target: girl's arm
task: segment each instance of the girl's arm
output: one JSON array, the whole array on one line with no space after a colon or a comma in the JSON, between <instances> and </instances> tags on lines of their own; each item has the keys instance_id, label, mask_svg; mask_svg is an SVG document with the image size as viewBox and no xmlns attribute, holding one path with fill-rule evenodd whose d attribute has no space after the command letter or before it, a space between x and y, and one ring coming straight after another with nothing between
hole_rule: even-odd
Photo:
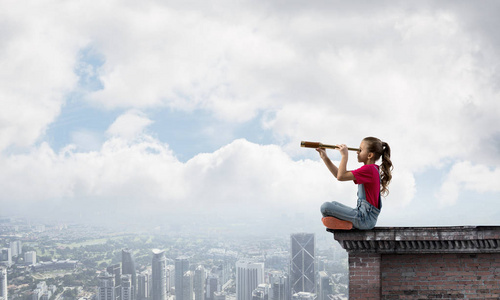
<instances>
[{"instance_id":1,"label":"girl's arm","mask_svg":"<svg viewBox=\"0 0 500 300\"><path fill-rule=\"evenodd\" d=\"M344 181L355 180L355 178L352 172L346 170L347 163L348 159L348 151L347 146L343 144L344 145L337 145L342 157L337 172L336 178L340 181Z\"/></svg>"},{"instance_id":2,"label":"girl's arm","mask_svg":"<svg viewBox=\"0 0 500 300\"><path fill-rule=\"evenodd\" d=\"M336 179L337 177L338 169L332 162L329 158L326 153L326 149L324 148L317 148L316 150L318 151L320 156L324 162L327 167L334 176Z\"/></svg>"}]
</instances>

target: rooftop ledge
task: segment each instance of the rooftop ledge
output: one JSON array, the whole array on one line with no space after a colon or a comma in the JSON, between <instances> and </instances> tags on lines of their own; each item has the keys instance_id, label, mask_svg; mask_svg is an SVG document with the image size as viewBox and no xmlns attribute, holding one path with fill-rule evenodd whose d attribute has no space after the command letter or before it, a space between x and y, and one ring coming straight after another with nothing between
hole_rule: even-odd
<instances>
[{"instance_id":1,"label":"rooftop ledge","mask_svg":"<svg viewBox=\"0 0 500 300\"><path fill-rule=\"evenodd\" d=\"M371 230L335 230L327 229L327 231L332 232L335 240L339 242L342 247L350 253L370 253L393 254L420 253L500 253L500 226L456 226L452 227L377 227Z\"/></svg>"}]
</instances>

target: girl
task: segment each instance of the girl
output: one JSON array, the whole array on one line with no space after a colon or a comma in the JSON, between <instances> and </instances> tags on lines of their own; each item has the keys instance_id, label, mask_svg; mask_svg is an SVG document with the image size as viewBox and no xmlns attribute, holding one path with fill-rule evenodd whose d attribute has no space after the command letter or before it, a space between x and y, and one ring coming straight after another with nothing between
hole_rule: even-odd
<instances>
[{"instance_id":1,"label":"girl","mask_svg":"<svg viewBox=\"0 0 500 300\"><path fill-rule=\"evenodd\" d=\"M365 164L361 168L351 171L347 171L346 167L348 159L348 150L346 145L337 145L342 157L338 167L334 165L328 157L325 148L316 148L320 156L333 175L340 181L346 181L353 180L358 186L358 196L357 207L354 209L337 202L325 202L321 207L321 212L323 216L322 222L327 228L348 230L354 227L358 229L372 229L375 225L382 206L381 195L385 196L389 193L388 186L392 177L391 172L393 168L390 158L390 149L389 145L377 138L371 137L366 137L361 143L357 154L358 162ZM382 162L380 167L374 163L382 156Z\"/></svg>"}]
</instances>

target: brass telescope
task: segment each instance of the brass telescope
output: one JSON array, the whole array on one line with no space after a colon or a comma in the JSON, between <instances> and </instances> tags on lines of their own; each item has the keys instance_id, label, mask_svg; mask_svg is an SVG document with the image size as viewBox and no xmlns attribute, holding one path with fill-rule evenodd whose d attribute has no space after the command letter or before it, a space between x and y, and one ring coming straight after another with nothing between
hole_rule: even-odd
<instances>
[{"instance_id":1,"label":"brass telescope","mask_svg":"<svg viewBox=\"0 0 500 300\"><path fill-rule=\"evenodd\" d=\"M323 144L319 142L315 142L301 141L301 147L312 148L326 148L333 149L337 149L339 148L335 145L331 145ZM361 149L357 148L352 148L348 147L347 149L351 151L358 151Z\"/></svg>"}]
</instances>

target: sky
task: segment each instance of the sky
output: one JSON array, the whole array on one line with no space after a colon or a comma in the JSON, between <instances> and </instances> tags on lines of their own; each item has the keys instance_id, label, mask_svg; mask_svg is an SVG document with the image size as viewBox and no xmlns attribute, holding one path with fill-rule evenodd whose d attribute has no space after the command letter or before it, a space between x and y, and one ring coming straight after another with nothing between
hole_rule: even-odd
<instances>
[{"instance_id":1,"label":"sky","mask_svg":"<svg viewBox=\"0 0 500 300\"><path fill-rule=\"evenodd\" d=\"M120 220L193 222L203 227L221 223L223 227L258 220L260 230L271 231L275 223L291 228L323 230L319 208L326 200L356 206L356 184L337 181L329 172L314 149L300 148L302 140L358 147L363 137L376 136L390 145L394 168L392 181L377 226L461 226L500 225L500 126L500 66L499 1L176 1L0 0L0 215L37 217L65 221ZM349 153L348 170L360 167L354 152ZM332 161L340 161L338 150L327 150Z\"/></svg>"}]
</instances>

